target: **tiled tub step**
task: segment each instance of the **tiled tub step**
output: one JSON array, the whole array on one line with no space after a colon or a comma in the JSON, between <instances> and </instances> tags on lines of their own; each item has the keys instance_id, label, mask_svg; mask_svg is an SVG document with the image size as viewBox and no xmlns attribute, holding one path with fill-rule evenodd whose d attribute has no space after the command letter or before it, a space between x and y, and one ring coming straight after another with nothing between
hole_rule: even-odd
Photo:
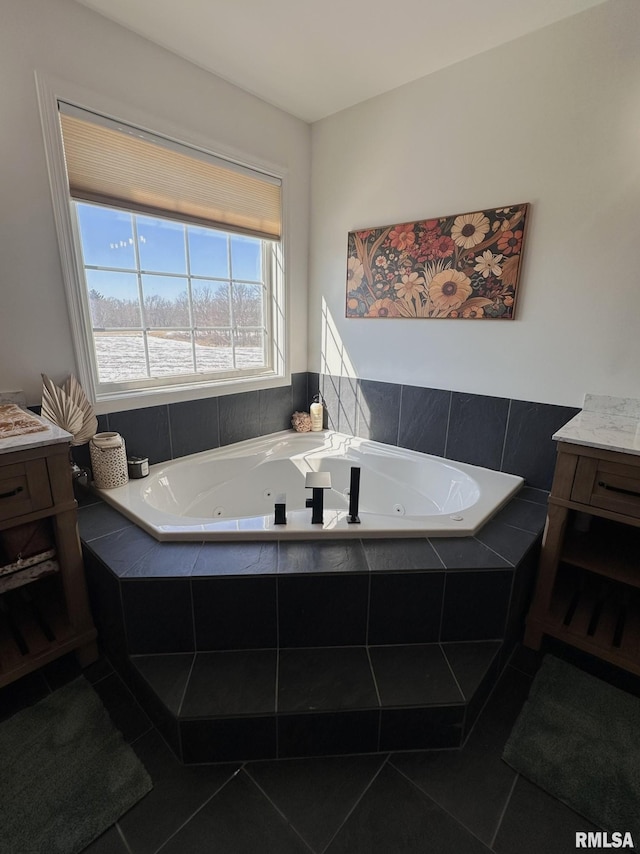
<instances>
[{"instance_id":1,"label":"tiled tub step","mask_svg":"<svg viewBox=\"0 0 640 854\"><path fill-rule=\"evenodd\" d=\"M186 763L328 755L412 749L460 747L496 679L501 642L491 642L273 649L132 656L130 679L137 696L178 756Z\"/></svg>"},{"instance_id":2,"label":"tiled tub step","mask_svg":"<svg viewBox=\"0 0 640 854\"><path fill-rule=\"evenodd\" d=\"M102 647L176 752L187 763L459 746L520 633L537 562L537 552L546 512L544 492L524 490L474 537L229 543L159 543L103 502L82 507L78 515L90 596Z\"/></svg>"}]
</instances>

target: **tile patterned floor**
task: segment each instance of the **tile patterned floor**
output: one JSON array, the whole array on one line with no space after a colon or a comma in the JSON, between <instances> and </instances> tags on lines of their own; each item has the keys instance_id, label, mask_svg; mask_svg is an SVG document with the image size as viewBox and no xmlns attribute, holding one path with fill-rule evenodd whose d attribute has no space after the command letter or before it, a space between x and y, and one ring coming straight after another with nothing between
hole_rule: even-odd
<instances>
[{"instance_id":1,"label":"tile patterned floor","mask_svg":"<svg viewBox=\"0 0 640 854\"><path fill-rule=\"evenodd\" d=\"M84 854L237 854L439 854L569 854L576 851L575 833L596 828L509 768L499 756L528 692L539 658L522 649L511 659L463 749L220 765L181 766L108 663L102 660L85 671L111 715L152 776L154 789L86 850ZM68 656L0 691L0 720L7 717L78 675L76 663Z\"/></svg>"}]
</instances>

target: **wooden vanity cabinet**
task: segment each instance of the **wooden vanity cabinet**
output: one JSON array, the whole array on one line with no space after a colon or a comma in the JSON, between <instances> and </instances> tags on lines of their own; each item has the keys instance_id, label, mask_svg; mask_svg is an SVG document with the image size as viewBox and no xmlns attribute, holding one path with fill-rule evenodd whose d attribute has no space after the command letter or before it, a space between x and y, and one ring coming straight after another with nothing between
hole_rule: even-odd
<instances>
[{"instance_id":1,"label":"wooden vanity cabinet","mask_svg":"<svg viewBox=\"0 0 640 854\"><path fill-rule=\"evenodd\" d=\"M640 676L640 456L559 441L555 474L550 495L536 587L526 626L524 645L539 650L543 635L551 636Z\"/></svg>"},{"instance_id":2,"label":"wooden vanity cabinet","mask_svg":"<svg viewBox=\"0 0 640 854\"><path fill-rule=\"evenodd\" d=\"M0 454L0 537L6 544L13 534L34 529L42 520L50 533L53 554L50 560L0 574L0 688L69 651L75 650L81 665L85 666L97 658L96 635L89 608L80 543L77 528L77 505L73 493L68 443L58 443Z\"/></svg>"}]
</instances>

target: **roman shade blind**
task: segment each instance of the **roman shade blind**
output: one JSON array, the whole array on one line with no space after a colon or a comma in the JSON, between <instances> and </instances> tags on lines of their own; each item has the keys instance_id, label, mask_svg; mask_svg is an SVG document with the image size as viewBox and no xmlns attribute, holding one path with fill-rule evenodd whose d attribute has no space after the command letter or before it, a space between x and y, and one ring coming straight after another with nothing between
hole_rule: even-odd
<instances>
[{"instance_id":1,"label":"roman shade blind","mask_svg":"<svg viewBox=\"0 0 640 854\"><path fill-rule=\"evenodd\" d=\"M280 240L282 231L281 183L280 179L170 141L162 139L60 102L59 110L70 193L75 200L95 203L273 240Z\"/></svg>"}]
</instances>

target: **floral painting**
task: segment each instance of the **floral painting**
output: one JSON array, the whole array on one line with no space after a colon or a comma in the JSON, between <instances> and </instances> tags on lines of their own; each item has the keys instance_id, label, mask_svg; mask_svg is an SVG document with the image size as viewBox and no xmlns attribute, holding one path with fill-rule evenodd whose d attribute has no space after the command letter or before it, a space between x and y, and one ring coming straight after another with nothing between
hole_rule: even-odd
<instances>
[{"instance_id":1,"label":"floral painting","mask_svg":"<svg viewBox=\"0 0 640 854\"><path fill-rule=\"evenodd\" d=\"M513 319L521 264L528 204L512 206L353 232L348 236L347 287L346 316L364 318L412 318Z\"/></svg>"}]
</instances>

